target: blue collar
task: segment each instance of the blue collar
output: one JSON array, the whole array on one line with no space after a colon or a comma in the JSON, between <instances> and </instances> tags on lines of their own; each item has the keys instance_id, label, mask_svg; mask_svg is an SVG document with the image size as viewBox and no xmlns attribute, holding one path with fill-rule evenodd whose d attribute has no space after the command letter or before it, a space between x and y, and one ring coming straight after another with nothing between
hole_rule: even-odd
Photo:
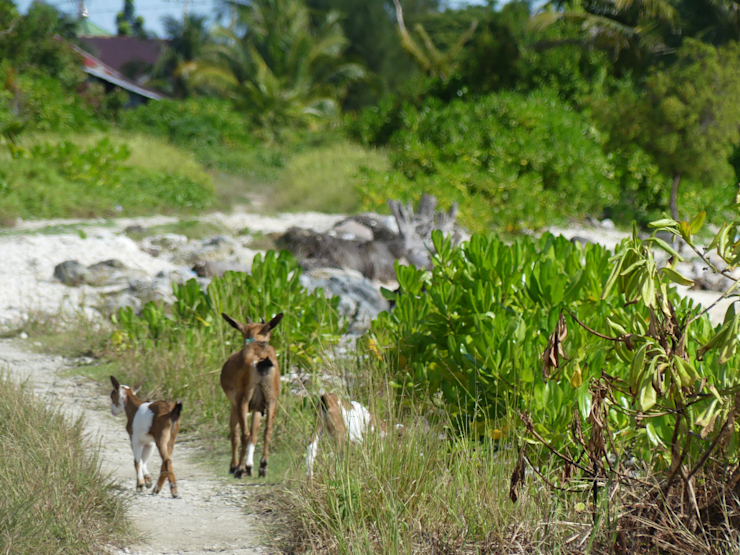
<instances>
[{"instance_id":1,"label":"blue collar","mask_svg":"<svg viewBox=\"0 0 740 555\"><path fill-rule=\"evenodd\" d=\"M248 338L244 340L245 345L251 342L253 342L256 340L253 338Z\"/></svg>"}]
</instances>

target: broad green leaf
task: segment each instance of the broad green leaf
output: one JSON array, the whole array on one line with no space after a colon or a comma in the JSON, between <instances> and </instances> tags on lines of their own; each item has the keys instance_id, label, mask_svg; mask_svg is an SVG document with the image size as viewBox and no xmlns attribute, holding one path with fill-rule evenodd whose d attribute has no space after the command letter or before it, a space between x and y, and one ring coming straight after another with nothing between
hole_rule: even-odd
<instances>
[{"instance_id":1,"label":"broad green leaf","mask_svg":"<svg viewBox=\"0 0 740 555\"><path fill-rule=\"evenodd\" d=\"M706 211L702 211L693 219L691 221L689 225L691 234L695 234L699 232L703 226L706 216Z\"/></svg>"},{"instance_id":2,"label":"broad green leaf","mask_svg":"<svg viewBox=\"0 0 740 555\"><path fill-rule=\"evenodd\" d=\"M667 267L665 267L660 270L669 280L675 283L686 286L694 286L694 281L687 278L683 276L679 273L672 269Z\"/></svg>"}]
</instances>

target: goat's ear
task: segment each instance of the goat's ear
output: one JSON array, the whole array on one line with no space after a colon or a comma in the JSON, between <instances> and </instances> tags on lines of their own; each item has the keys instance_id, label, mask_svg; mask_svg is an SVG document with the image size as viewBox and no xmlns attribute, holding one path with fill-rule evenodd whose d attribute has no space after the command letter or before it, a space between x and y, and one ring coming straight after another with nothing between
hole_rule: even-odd
<instances>
[{"instance_id":1,"label":"goat's ear","mask_svg":"<svg viewBox=\"0 0 740 555\"><path fill-rule=\"evenodd\" d=\"M248 316L246 316L245 319L246 319L246 323L248 324L252 324L254 323L252 319Z\"/></svg>"},{"instance_id":2,"label":"goat's ear","mask_svg":"<svg viewBox=\"0 0 740 555\"><path fill-rule=\"evenodd\" d=\"M118 390L120 388L120 384L117 379L113 376L110 376L110 379L113 386L115 390Z\"/></svg>"},{"instance_id":3,"label":"goat's ear","mask_svg":"<svg viewBox=\"0 0 740 555\"><path fill-rule=\"evenodd\" d=\"M264 317L262 318L261 319L261 324L263 324L263 326L266 322Z\"/></svg>"},{"instance_id":4,"label":"goat's ear","mask_svg":"<svg viewBox=\"0 0 740 555\"><path fill-rule=\"evenodd\" d=\"M138 392L145 382L145 379L142 379L139 383L132 388L134 395L138 393Z\"/></svg>"},{"instance_id":5,"label":"goat's ear","mask_svg":"<svg viewBox=\"0 0 740 555\"><path fill-rule=\"evenodd\" d=\"M225 313L222 313L222 315L223 319L233 327L241 332L241 328L238 322L237 322Z\"/></svg>"},{"instance_id":6,"label":"goat's ear","mask_svg":"<svg viewBox=\"0 0 740 555\"><path fill-rule=\"evenodd\" d=\"M265 335L273 329L279 324L283 317L283 313L279 313L266 324L264 326L261 331L261 334Z\"/></svg>"}]
</instances>

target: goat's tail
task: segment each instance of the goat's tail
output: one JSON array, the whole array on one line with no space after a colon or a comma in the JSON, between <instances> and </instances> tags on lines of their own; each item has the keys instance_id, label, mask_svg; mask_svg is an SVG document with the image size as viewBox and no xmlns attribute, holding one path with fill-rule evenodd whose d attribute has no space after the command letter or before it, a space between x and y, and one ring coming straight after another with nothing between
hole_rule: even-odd
<instances>
[{"instance_id":1,"label":"goat's tail","mask_svg":"<svg viewBox=\"0 0 740 555\"><path fill-rule=\"evenodd\" d=\"M180 419L181 414L182 410L182 402L178 399L173 410L169 414L171 422L171 426L173 427L177 424Z\"/></svg>"}]
</instances>

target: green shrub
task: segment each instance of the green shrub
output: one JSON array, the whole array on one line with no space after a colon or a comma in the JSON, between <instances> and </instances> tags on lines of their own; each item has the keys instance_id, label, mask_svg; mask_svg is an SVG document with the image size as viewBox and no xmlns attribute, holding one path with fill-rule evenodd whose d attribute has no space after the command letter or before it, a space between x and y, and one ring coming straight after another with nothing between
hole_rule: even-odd
<instances>
[{"instance_id":1,"label":"green shrub","mask_svg":"<svg viewBox=\"0 0 740 555\"><path fill-rule=\"evenodd\" d=\"M230 102L225 100L199 98L184 100L173 100L167 99L146 104L135 109L126 111L121 115L119 126L125 130L144 133L149 133L166 138L176 145L194 148L220 146L228 147L249 144L255 142L242 116L235 113Z\"/></svg>"},{"instance_id":2,"label":"green shrub","mask_svg":"<svg viewBox=\"0 0 740 555\"><path fill-rule=\"evenodd\" d=\"M538 92L525 97L511 93L486 96L474 102L457 101L445 106L432 100L418 110L403 110L403 128L393 136L389 156L394 171L387 174L369 171L361 190L366 207L378 209L390 198L417 200L425 192L436 195L443 207L457 201L461 206L461 222L473 230L484 230L496 227L513 230L522 227L539 227L560 220L599 212L618 195L611 167L601 149L598 136L585 117L577 114L551 94Z\"/></svg>"},{"instance_id":3,"label":"green shrub","mask_svg":"<svg viewBox=\"0 0 740 555\"><path fill-rule=\"evenodd\" d=\"M122 212L128 215L166 211L189 211L207 208L213 201L212 185L206 174L188 176L180 173L160 172L152 169L126 165L131 150L124 144L115 144L106 137L87 147L82 147L67 141L37 144L15 150L13 156L7 156L0 172L0 221L9 222L17 217L36 218L113 215Z\"/></svg>"},{"instance_id":4,"label":"green shrub","mask_svg":"<svg viewBox=\"0 0 740 555\"><path fill-rule=\"evenodd\" d=\"M569 310L590 328L618 337L625 329L644 334L651 311L644 305L625 302L631 299L612 289L604 299L599 299L612 270L609 252L594 243L584 247L548 234L539 239L519 238L510 246L494 236L474 235L469 242L455 249L436 232L434 239L437 253L431 275L412 267L396 267L400 289L393 312L381 314L371 327L377 344L387 346L397 387L425 400L432 406L442 406L463 433L477 436L488 430L513 429L521 425L516 410L529 410L539 435L562 451L576 452L581 448L569 430L575 414L586 438L590 432L589 414L592 404L591 385L606 374L629 382L632 355L625 348L614 348L576 325L568 325L568 357L552 375L543 370L542 355L564 309ZM652 460L656 444L669 445L673 430L670 417L652 419L646 427L635 426L635 419L620 411L610 411L610 429L620 431L614 453L621 457L627 448L646 462ZM724 378L723 366L709 360L699 372L719 388L733 385ZM701 345L711 337L712 327L705 316L691 328L691 338ZM692 302L669 293L680 322L694 309ZM631 408L631 398L614 390L615 402ZM691 410L695 419L706 405ZM665 465L665 459L656 461L657 467Z\"/></svg>"}]
</instances>

